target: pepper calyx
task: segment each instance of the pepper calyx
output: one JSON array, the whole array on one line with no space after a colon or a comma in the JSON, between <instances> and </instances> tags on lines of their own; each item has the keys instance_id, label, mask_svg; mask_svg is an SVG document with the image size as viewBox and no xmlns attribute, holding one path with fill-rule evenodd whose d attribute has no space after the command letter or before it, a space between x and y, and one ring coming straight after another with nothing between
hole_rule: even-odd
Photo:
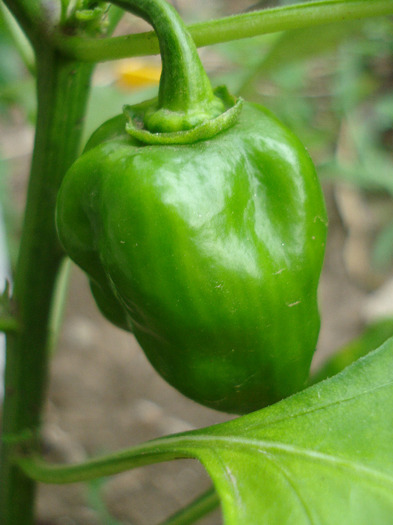
<instances>
[{"instance_id":1,"label":"pepper calyx","mask_svg":"<svg viewBox=\"0 0 393 525\"><path fill-rule=\"evenodd\" d=\"M139 141L146 144L188 144L208 139L227 129L236 123L239 117L243 103L243 99L234 97L230 94L225 86L220 86L214 90L214 94L217 99L223 103L224 111L211 118L207 118L190 129L176 131L162 132L155 132L149 131L146 127L146 117L151 116L157 107L157 99L150 100L134 106L123 106L123 112L127 120L126 127L126 132Z\"/></svg>"}]
</instances>

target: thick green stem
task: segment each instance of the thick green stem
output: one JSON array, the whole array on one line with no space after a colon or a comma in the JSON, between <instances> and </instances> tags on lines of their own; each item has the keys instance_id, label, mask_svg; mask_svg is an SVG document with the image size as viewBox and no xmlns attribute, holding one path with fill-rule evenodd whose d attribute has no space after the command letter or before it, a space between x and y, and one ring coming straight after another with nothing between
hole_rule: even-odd
<instances>
[{"instance_id":1,"label":"thick green stem","mask_svg":"<svg viewBox=\"0 0 393 525\"><path fill-rule=\"evenodd\" d=\"M194 24L187 27L195 43L199 47L281 31L315 26L349 20L381 16L393 15L393 0L324 0L320 2L310 2L251 12L225 18ZM159 50L158 40L153 32L149 32L100 40L77 37L64 37L56 34L53 36L59 49L72 58L87 62L94 62L114 60L122 58L157 54Z\"/></svg>"},{"instance_id":2,"label":"thick green stem","mask_svg":"<svg viewBox=\"0 0 393 525\"><path fill-rule=\"evenodd\" d=\"M164 0L114 0L113 3L143 18L153 26L158 38L162 62L162 72L159 90L158 105L145 115L145 127L152 132L171 132L190 129L204 121L214 118L224 111L224 105L221 100L214 96L211 85L202 65L195 45L183 22L173 7Z\"/></svg>"},{"instance_id":3,"label":"thick green stem","mask_svg":"<svg viewBox=\"0 0 393 525\"><path fill-rule=\"evenodd\" d=\"M19 332L8 336L5 382L5 394L0 471L0 521L2 525L29 525L33 523L33 508L35 485L13 462L16 444L22 444L26 436L34 442L38 434L47 378L50 311L54 285L62 255L57 239L54 220L54 211L57 192L63 175L78 153L90 77L91 66L80 66L65 60L52 50L43 47L38 54L37 65L38 113L35 143L22 238L15 278L13 300L14 314L19 323Z\"/></svg>"}]
</instances>

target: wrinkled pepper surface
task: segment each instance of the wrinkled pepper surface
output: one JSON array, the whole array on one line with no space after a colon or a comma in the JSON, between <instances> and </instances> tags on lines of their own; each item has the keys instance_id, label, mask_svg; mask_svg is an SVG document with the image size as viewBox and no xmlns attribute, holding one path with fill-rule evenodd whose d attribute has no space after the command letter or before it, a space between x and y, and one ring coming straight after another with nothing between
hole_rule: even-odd
<instances>
[{"instance_id":1,"label":"wrinkled pepper surface","mask_svg":"<svg viewBox=\"0 0 393 525\"><path fill-rule=\"evenodd\" d=\"M223 88L213 91L198 57L195 46L176 12L164 0L124 1L115 2L151 22L159 37L163 68L158 99L125 109L124 113L102 125L91 137L84 152L67 173L58 196L57 225L60 239L67 253L89 276L93 295L101 311L112 323L133 333L150 361L159 374L186 396L209 407L233 413L245 413L275 402L305 386L320 327L317 300L317 288L323 261L327 222L323 197L312 161L297 137L262 106L233 99Z\"/></svg>"}]
</instances>

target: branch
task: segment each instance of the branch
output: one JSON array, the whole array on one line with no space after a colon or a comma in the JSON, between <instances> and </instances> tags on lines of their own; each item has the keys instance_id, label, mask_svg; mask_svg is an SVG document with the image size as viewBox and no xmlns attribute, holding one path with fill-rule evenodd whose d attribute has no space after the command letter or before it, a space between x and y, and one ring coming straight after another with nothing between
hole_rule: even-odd
<instances>
[{"instance_id":1,"label":"branch","mask_svg":"<svg viewBox=\"0 0 393 525\"><path fill-rule=\"evenodd\" d=\"M208 490L185 507L181 509L166 520L160 525L188 525L197 521L218 507L220 502L217 494L213 487Z\"/></svg>"},{"instance_id":2,"label":"branch","mask_svg":"<svg viewBox=\"0 0 393 525\"><path fill-rule=\"evenodd\" d=\"M65 484L91 480L116 474L147 465L178 459L185 459L193 456L186 449L176 450L176 443L183 444L182 439L175 436L169 436L164 438L157 439L122 451L92 459L82 463L67 465L54 465L34 454L26 456L15 457L14 460L25 475L36 481L51 484Z\"/></svg>"},{"instance_id":3,"label":"branch","mask_svg":"<svg viewBox=\"0 0 393 525\"><path fill-rule=\"evenodd\" d=\"M393 15L393 0L325 0L318 2L310 2L262 10L190 25L188 28L197 46L199 47L286 30L297 29L355 19L379 16ZM99 40L55 34L54 38L58 49L72 59L88 62L96 62L112 60L128 57L152 55L159 53L158 40L153 32L136 34Z\"/></svg>"}]
</instances>

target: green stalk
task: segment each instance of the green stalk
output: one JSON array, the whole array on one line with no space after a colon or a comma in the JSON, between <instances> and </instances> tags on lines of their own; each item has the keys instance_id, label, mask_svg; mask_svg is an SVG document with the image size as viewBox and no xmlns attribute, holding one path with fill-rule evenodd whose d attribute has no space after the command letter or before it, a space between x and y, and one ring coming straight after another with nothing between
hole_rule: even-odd
<instances>
[{"instance_id":1,"label":"green stalk","mask_svg":"<svg viewBox=\"0 0 393 525\"><path fill-rule=\"evenodd\" d=\"M217 116L225 110L223 102L214 95L210 82L200 60L196 47L181 18L172 6L165 0L113 0L113 3L141 17L153 26L158 38L162 63L162 72L159 89L158 104L146 113L144 120L145 128L152 133L175 132L190 129L203 122Z\"/></svg>"},{"instance_id":2,"label":"green stalk","mask_svg":"<svg viewBox=\"0 0 393 525\"><path fill-rule=\"evenodd\" d=\"M24 444L36 449L47 377L48 359L48 345L50 341L50 313L55 280L62 257L55 230L54 213L57 192L64 173L78 154L91 70L91 66L75 64L65 59L43 44L37 53L38 103L37 127L24 224L17 267L12 301L13 313L19 324L19 332L7 336L7 357L6 364L2 443L0 461L0 524L5 525L31 525L33 521L33 508L35 492L35 482L25 475L14 463L15 452Z\"/></svg>"},{"instance_id":3,"label":"green stalk","mask_svg":"<svg viewBox=\"0 0 393 525\"><path fill-rule=\"evenodd\" d=\"M393 15L393 0L324 0L319 2L310 2L246 13L191 25L187 27L195 43L199 47L276 32L287 30L296 29L371 17ZM99 40L77 37L65 37L61 35L53 35L56 46L64 53L71 58L86 62L97 62L130 57L151 55L159 53L158 39L153 32L143 33Z\"/></svg>"},{"instance_id":4,"label":"green stalk","mask_svg":"<svg viewBox=\"0 0 393 525\"><path fill-rule=\"evenodd\" d=\"M51 306L49 321L50 338L48 342L48 351L53 354L57 347L58 339L63 321L68 289L72 264L70 259L65 258L62 263L59 269L54 287L54 291Z\"/></svg>"},{"instance_id":5,"label":"green stalk","mask_svg":"<svg viewBox=\"0 0 393 525\"><path fill-rule=\"evenodd\" d=\"M208 514L219 506L220 502L217 494L213 487L211 488L193 501L188 505L181 509L166 520L160 525L188 525L197 521Z\"/></svg>"},{"instance_id":6,"label":"green stalk","mask_svg":"<svg viewBox=\"0 0 393 525\"><path fill-rule=\"evenodd\" d=\"M36 481L49 484L66 484L92 480L117 474L143 466L180 459L198 458L198 446L195 447L195 441L199 439L191 433L171 435L152 440L117 452L91 459L82 463L70 464L52 464L38 455L27 451L26 455L20 454L16 461L23 472Z\"/></svg>"}]
</instances>

